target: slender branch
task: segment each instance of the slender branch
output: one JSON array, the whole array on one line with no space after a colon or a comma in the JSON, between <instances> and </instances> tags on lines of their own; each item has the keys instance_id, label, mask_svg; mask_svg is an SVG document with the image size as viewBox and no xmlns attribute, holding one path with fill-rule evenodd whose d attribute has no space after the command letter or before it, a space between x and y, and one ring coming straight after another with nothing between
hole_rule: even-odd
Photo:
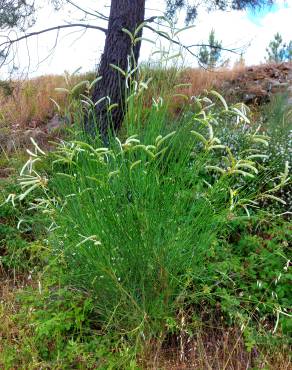
<instances>
[{"instance_id":1,"label":"slender branch","mask_svg":"<svg viewBox=\"0 0 292 370\"><path fill-rule=\"evenodd\" d=\"M69 0L66 0L68 3L77 9L85 13L85 14L90 15L97 18L108 21L108 17L107 17L103 14L97 11L94 12L94 13L87 10L86 10L73 2L74 1Z\"/></svg>"},{"instance_id":2,"label":"slender branch","mask_svg":"<svg viewBox=\"0 0 292 370\"><path fill-rule=\"evenodd\" d=\"M161 17L159 16L153 16L151 17L150 17L144 20L144 22L151 23L155 21L157 19Z\"/></svg>"},{"instance_id":3,"label":"slender branch","mask_svg":"<svg viewBox=\"0 0 292 370\"><path fill-rule=\"evenodd\" d=\"M59 37L59 29L56 34L56 36L54 44L50 49L47 56L41 60L39 60L39 54L38 56L38 60L37 67L38 69L39 65L49 59L49 58L53 53L57 45ZM38 51L38 46L37 49Z\"/></svg>"},{"instance_id":4,"label":"slender branch","mask_svg":"<svg viewBox=\"0 0 292 370\"><path fill-rule=\"evenodd\" d=\"M0 51L1 59L3 59L0 65L0 67L4 65L5 64L10 51L12 46L17 43L23 40L26 40L31 37L40 35L41 34L53 31L58 31L58 32L62 29L64 29L76 27L81 27L87 29L94 29L102 32L107 33L107 29L98 26L87 24L80 23L76 23L74 24L69 24L61 25L29 33L23 35L19 37L12 39L8 36L5 37L7 41L0 43Z\"/></svg>"},{"instance_id":5,"label":"slender branch","mask_svg":"<svg viewBox=\"0 0 292 370\"><path fill-rule=\"evenodd\" d=\"M161 32L148 25L143 26L154 32L160 36L172 42L177 45L178 45L186 50L192 55L197 57L197 55L193 52L190 49L194 47L200 47L205 46L210 47L210 45L208 44L199 44L185 45L176 40L173 39L169 37L163 32ZM241 54L236 50L240 50L238 49L230 49L219 46L212 46L212 48L218 49L229 52L239 55Z\"/></svg>"},{"instance_id":6,"label":"slender branch","mask_svg":"<svg viewBox=\"0 0 292 370\"><path fill-rule=\"evenodd\" d=\"M199 56L192 51L191 51L189 47L182 44L176 40L172 39L166 35L164 34L166 33L161 32L146 24L144 27L144 28L148 28L150 30L154 32L160 36L161 36L169 41L173 42L174 44L178 45L183 48L187 50L190 54L197 58Z\"/></svg>"},{"instance_id":7,"label":"slender branch","mask_svg":"<svg viewBox=\"0 0 292 370\"><path fill-rule=\"evenodd\" d=\"M52 31L58 31L62 29L76 27L81 27L89 29L93 29L101 31L105 33L107 33L106 29L101 27L88 24L77 23L75 24L71 24L61 25L45 29L39 31L31 32L19 37L20 38L10 39L8 37L8 40L0 44L0 47L10 44L10 45L25 39L45 33Z\"/></svg>"},{"instance_id":8,"label":"slender branch","mask_svg":"<svg viewBox=\"0 0 292 370\"><path fill-rule=\"evenodd\" d=\"M227 51L235 54L240 55L240 50L241 52L242 48L231 49L220 46L213 45L207 44L191 44L193 45L188 45L187 48L200 47L209 47L215 49L219 49L223 51Z\"/></svg>"}]
</instances>

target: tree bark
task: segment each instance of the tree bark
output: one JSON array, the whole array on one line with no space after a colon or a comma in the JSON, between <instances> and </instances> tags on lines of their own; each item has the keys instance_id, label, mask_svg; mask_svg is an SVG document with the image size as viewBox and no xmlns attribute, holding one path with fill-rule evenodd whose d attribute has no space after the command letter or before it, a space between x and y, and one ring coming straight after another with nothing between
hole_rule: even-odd
<instances>
[{"instance_id":1,"label":"tree bark","mask_svg":"<svg viewBox=\"0 0 292 370\"><path fill-rule=\"evenodd\" d=\"M95 107L95 120L97 123L99 132L103 140L106 141L110 130L114 134L119 130L122 124L125 112L125 95L126 89L124 76L109 64L113 64L126 71L128 67L128 58L131 54L132 44L130 37L122 29L126 29L133 33L138 26L144 21L145 11L145 0L112 0L104 50L102 55L98 71L98 75L103 77L96 85L93 92L92 99L94 103L103 98L108 96L110 99L110 104L119 104L108 114L108 109L109 103L107 99L103 101ZM135 61L138 62L140 51L141 42L138 42L133 49ZM87 126L87 130L92 133L96 131L94 120L88 118ZM138 36L143 35L141 30Z\"/></svg>"}]
</instances>

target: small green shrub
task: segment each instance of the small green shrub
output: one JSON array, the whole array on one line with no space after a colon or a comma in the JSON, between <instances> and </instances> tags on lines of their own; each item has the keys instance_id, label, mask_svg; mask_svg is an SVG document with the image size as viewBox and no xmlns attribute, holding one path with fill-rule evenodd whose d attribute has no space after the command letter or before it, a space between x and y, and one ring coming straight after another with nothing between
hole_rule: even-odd
<instances>
[{"instance_id":1,"label":"small green shrub","mask_svg":"<svg viewBox=\"0 0 292 370\"><path fill-rule=\"evenodd\" d=\"M8 97L12 96L14 89L13 83L10 81L0 80L0 92L5 96L3 97Z\"/></svg>"},{"instance_id":2,"label":"small green shrub","mask_svg":"<svg viewBox=\"0 0 292 370\"><path fill-rule=\"evenodd\" d=\"M217 109L209 98L197 100L196 104L201 106L199 113L186 114L181 121L170 124L164 107L155 105L148 113L147 122L139 123L139 116L128 114L126 129L132 134L135 129L139 134L124 139L111 138L109 146L105 148L101 143L90 144L83 141L62 142L51 155L51 175L39 174L33 170L33 162L29 162L23 167L21 182L24 191L20 198L24 198L36 188L40 188L44 195L42 199L36 199L35 206L51 216L52 222L50 242L52 246L51 260L63 261L65 267L61 276L62 284L87 291L93 299L98 325L106 332L121 333L136 344L155 337L163 338L168 332L169 322L177 322L179 312L191 310L195 313L202 304L208 304L210 315L219 301L221 313L232 323L246 326L251 319L255 324L254 316L249 317L245 313L260 309L261 321L267 312L259 306L261 292L257 294L256 288L248 283L240 288L240 278L251 278L256 285L254 269L266 252L250 266L249 274L245 275L240 263L250 263L256 254L245 255L243 239L238 247L239 257L232 252L233 245L218 242L218 238L234 218L248 217L255 214L260 200L280 200L272 194L288 182L288 165L276 184L270 184L269 171L264 169L263 160L267 157L262 148L266 147L269 139L266 135L243 128L239 145L233 135L234 146L228 137L220 140L216 134L222 132L218 124L225 119L239 127L244 127L248 121L243 106L238 105L228 108L223 98L213 91L212 96L223 103L224 109ZM285 306L287 302L274 299L263 304L270 306L269 313L275 313L278 304ZM35 144L34 162L46 154ZM255 295L249 298L244 294L252 287ZM231 284L235 275L238 280L238 288ZM283 268L283 260L276 263L278 269ZM257 245L259 241L253 236L252 241ZM237 294L243 291L243 296Z\"/></svg>"},{"instance_id":3,"label":"small green shrub","mask_svg":"<svg viewBox=\"0 0 292 370\"><path fill-rule=\"evenodd\" d=\"M0 179L1 194L0 195L0 264L2 269L8 273L12 271L17 272L27 272L39 269L42 261L46 260L45 254L46 248L40 238L45 235L46 220L44 216L40 217L39 213L32 209L30 203L31 199L29 197L16 206L14 199L20 191L20 187L17 183L15 177L4 179Z\"/></svg>"},{"instance_id":4,"label":"small green shrub","mask_svg":"<svg viewBox=\"0 0 292 370\"><path fill-rule=\"evenodd\" d=\"M267 336L267 331L274 332L278 329L284 334L288 334L291 327L291 319L288 313L292 302L289 294L291 275L289 268L291 257L288 241L291 235L291 227L289 222L281 220L259 219L231 222L232 233L223 236L214 243L208 262L206 275L212 283L209 289L210 302L217 303L232 323L245 317L246 321L254 320L259 323L259 327L267 329L262 332Z\"/></svg>"}]
</instances>

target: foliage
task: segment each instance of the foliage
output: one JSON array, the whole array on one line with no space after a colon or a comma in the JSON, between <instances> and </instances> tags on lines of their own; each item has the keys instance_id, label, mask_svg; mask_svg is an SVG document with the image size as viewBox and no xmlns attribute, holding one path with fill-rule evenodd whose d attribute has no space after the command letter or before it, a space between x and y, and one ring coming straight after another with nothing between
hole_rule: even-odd
<instances>
[{"instance_id":1,"label":"foliage","mask_svg":"<svg viewBox=\"0 0 292 370\"><path fill-rule=\"evenodd\" d=\"M266 129L267 134L271 137L269 145L269 157L267 160L269 167L272 169L274 177L280 169L281 164L287 159L290 164L292 161L291 145L292 133L291 127L292 123L292 112L291 107L287 106L287 95L277 95L272 98L272 100L268 106L264 107L262 114L262 124ZM278 203L278 209L279 213L287 211L292 212L292 187L291 183L284 189L279 189L278 195L286 202L286 207ZM270 206L265 203L266 208Z\"/></svg>"},{"instance_id":2,"label":"foliage","mask_svg":"<svg viewBox=\"0 0 292 370\"><path fill-rule=\"evenodd\" d=\"M226 313L230 320L242 320L244 315L247 321L256 320L262 324L259 334L265 335L268 327L274 334L280 324L282 332L288 333L291 329L291 319L288 312L292 302L289 296L289 282L291 275L289 268L291 257L288 242L292 230L289 222L278 219L263 219L255 217L244 222L232 221L229 226L232 231L230 235L219 239L214 245L210 253L210 260L208 264L208 270L216 271L214 276L210 280L216 283L210 289L210 299L216 299L220 304L222 311Z\"/></svg>"},{"instance_id":3,"label":"foliage","mask_svg":"<svg viewBox=\"0 0 292 370\"><path fill-rule=\"evenodd\" d=\"M270 160L274 162L270 164L274 167L276 167L285 160L292 161L291 152L289 149L292 136L291 138L292 133L291 129L292 121L292 111L290 106L287 106L287 95L275 95L268 106L264 107L262 117L263 122L261 124L265 126L267 134L271 137L269 149L271 155Z\"/></svg>"},{"instance_id":4,"label":"foliage","mask_svg":"<svg viewBox=\"0 0 292 370\"><path fill-rule=\"evenodd\" d=\"M290 147L291 137L291 119L292 121L291 109L287 104L287 95L277 95L272 98L270 103L262 108L261 113L256 122L257 130L260 135L266 134L269 139L269 145L261 151L267 156L263 158L263 165L268 168L271 179L271 183L275 182L279 174L283 169L283 164L286 160L290 164L292 159ZM253 124L249 122L242 126L234 126L231 122L220 120L218 126L220 134L236 154L246 146L243 138L247 135L253 130ZM272 204L266 199L261 205L261 207L267 208L279 213L291 211L291 180L285 188L279 189L273 194L279 196L285 203Z\"/></svg>"},{"instance_id":5,"label":"foliage","mask_svg":"<svg viewBox=\"0 0 292 370\"><path fill-rule=\"evenodd\" d=\"M271 5L272 1L270 0L266 0L262 1L258 0L233 0L229 2L225 1L220 1L208 0L205 5L208 10L218 9L223 10L231 9L240 10L248 8L254 8L267 5ZM198 12L198 3L192 0L166 0L166 15L172 18L176 15L179 10L186 9L186 16L185 20L187 24L193 23L197 16Z\"/></svg>"},{"instance_id":6,"label":"foliage","mask_svg":"<svg viewBox=\"0 0 292 370\"><path fill-rule=\"evenodd\" d=\"M278 33L277 32L274 36L274 40L271 41L266 51L268 55L266 59L267 61L271 62L275 62L277 63L285 61L291 61L292 59L292 40L288 43L290 44L283 43L283 41L282 36Z\"/></svg>"},{"instance_id":7,"label":"foliage","mask_svg":"<svg viewBox=\"0 0 292 370\"><path fill-rule=\"evenodd\" d=\"M7 97L12 96L13 92L13 88L14 89L11 83L11 81L0 80L0 89L4 96L5 97Z\"/></svg>"},{"instance_id":8,"label":"foliage","mask_svg":"<svg viewBox=\"0 0 292 370\"><path fill-rule=\"evenodd\" d=\"M214 29L212 29L209 35L208 44L208 46L204 45L200 47L199 52L198 60L200 64L207 68L212 69L214 69L219 61L221 56L221 52L222 42L219 42L215 37L215 33Z\"/></svg>"},{"instance_id":9,"label":"foliage","mask_svg":"<svg viewBox=\"0 0 292 370\"><path fill-rule=\"evenodd\" d=\"M18 27L23 30L33 22L32 16L35 10L34 6L34 2L28 2L24 0L0 0L0 29L5 29L9 28Z\"/></svg>"},{"instance_id":10,"label":"foliage","mask_svg":"<svg viewBox=\"0 0 292 370\"><path fill-rule=\"evenodd\" d=\"M292 39L286 47L286 58L288 61L292 61Z\"/></svg>"},{"instance_id":11,"label":"foliage","mask_svg":"<svg viewBox=\"0 0 292 370\"><path fill-rule=\"evenodd\" d=\"M40 284L37 290L32 287L27 287L25 291L19 292L17 299L18 306L8 319L6 315L12 303L10 296L10 301L3 305L0 310L0 328L2 336L0 346L0 366L6 369L11 368L27 368L36 369L42 367L49 369L70 369L74 368L93 369L97 367L112 368L114 364L120 368L130 368L122 365L131 362L129 358L129 348L122 349L122 345L118 348L119 341L113 336L102 336L98 330L94 328L94 303L91 298L79 292L66 289L48 290L45 286L44 289Z\"/></svg>"},{"instance_id":12,"label":"foliage","mask_svg":"<svg viewBox=\"0 0 292 370\"><path fill-rule=\"evenodd\" d=\"M29 197L22 202L17 204L14 201L16 196L20 191L20 187L17 183L17 178L12 176L9 178L0 179L0 186L1 190L0 199L0 264L2 271L8 274L11 272L18 273L37 270L46 258L46 249L43 244L39 239L44 235L46 221L43 216L41 221L38 214L30 206L30 199ZM23 156L18 162L23 159Z\"/></svg>"}]
</instances>

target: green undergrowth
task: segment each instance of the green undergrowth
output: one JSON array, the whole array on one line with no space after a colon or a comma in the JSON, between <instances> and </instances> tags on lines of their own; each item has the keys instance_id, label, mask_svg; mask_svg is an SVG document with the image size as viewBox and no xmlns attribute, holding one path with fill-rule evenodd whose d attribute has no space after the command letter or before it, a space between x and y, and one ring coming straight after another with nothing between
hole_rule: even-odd
<instances>
[{"instance_id":1,"label":"green undergrowth","mask_svg":"<svg viewBox=\"0 0 292 370\"><path fill-rule=\"evenodd\" d=\"M277 95L272 98L272 102L263 109L262 121L262 125L271 139L269 145L270 161L270 165L275 171L278 171L280 164L287 160L290 164L292 161L292 150L291 146L292 138L292 111L291 106L287 106L287 95ZM292 212L292 185L291 184L287 187L279 191L279 195L287 204L285 208L286 211Z\"/></svg>"},{"instance_id":2,"label":"green undergrowth","mask_svg":"<svg viewBox=\"0 0 292 370\"><path fill-rule=\"evenodd\" d=\"M43 244L42 239L45 234L46 219L43 215L41 218L39 212L34 209L31 205L32 198L29 197L21 202L14 203L15 197L21 192L21 188L17 180L24 160L27 160L25 153L18 152L11 157L5 156L1 157L1 165L3 169L9 169L9 176L0 178L0 187L1 191L0 196L0 265L4 277L13 274L32 272L41 268L42 261L45 259L45 248Z\"/></svg>"},{"instance_id":3,"label":"green undergrowth","mask_svg":"<svg viewBox=\"0 0 292 370\"><path fill-rule=\"evenodd\" d=\"M291 252L289 245L291 230L286 210L287 202L280 197L290 186L288 156L285 150L277 159L269 145L280 140L287 145L282 133L268 135L267 124L258 125L249 121L247 108L242 103L228 107L224 99L215 92L188 102L185 111L176 120L168 114L168 101L155 99L150 107L144 109L142 90L137 89L128 99L128 109L123 130L118 137L109 137L108 145L75 132L71 140L60 140L51 153L46 153L34 141L29 160L23 166L16 182L11 179L6 180L1 202L1 262L5 270L17 269L31 272L33 284L18 295L16 307L9 319L4 315L10 304L3 305L0 318L7 318L1 321L0 365L6 368L46 368L53 369L90 368L145 369L145 357L154 342L158 352L172 343L179 349L181 358L188 358L188 343L195 341L199 333L217 330L222 333L236 327L239 333L234 345L241 343L247 356L253 356L254 365L270 367L262 352L276 353L279 348L287 349L291 327L289 287ZM268 121L272 130L274 119L268 114ZM82 112L77 111L75 117L82 118ZM75 103L74 109L80 109L80 103Z\"/></svg>"}]
</instances>

